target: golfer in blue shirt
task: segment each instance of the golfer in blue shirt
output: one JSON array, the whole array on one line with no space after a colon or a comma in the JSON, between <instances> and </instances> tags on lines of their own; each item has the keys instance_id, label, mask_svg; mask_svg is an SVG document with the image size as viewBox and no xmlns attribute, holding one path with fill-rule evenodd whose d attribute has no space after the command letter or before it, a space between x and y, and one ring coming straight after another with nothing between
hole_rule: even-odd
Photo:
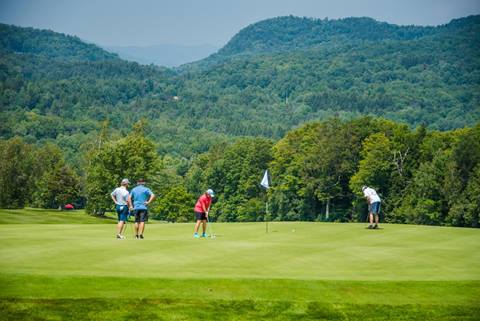
<instances>
[{"instance_id":1,"label":"golfer in blue shirt","mask_svg":"<svg viewBox=\"0 0 480 321\"><path fill-rule=\"evenodd\" d=\"M155 196L149 188L145 187L145 179L141 178L137 180L137 186L131 190L129 197L129 203L133 205L133 209L135 220L136 239L144 239L143 232L144 232L145 224L148 220L148 206L155 198Z\"/></svg>"}]
</instances>

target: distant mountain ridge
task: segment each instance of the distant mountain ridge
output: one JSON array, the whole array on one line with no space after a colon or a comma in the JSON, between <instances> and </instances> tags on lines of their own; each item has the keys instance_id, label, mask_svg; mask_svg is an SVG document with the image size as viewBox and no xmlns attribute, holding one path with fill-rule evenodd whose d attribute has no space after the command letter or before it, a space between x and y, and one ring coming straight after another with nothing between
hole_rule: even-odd
<instances>
[{"instance_id":1,"label":"distant mountain ridge","mask_svg":"<svg viewBox=\"0 0 480 321\"><path fill-rule=\"evenodd\" d=\"M152 64L169 67L176 67L186 63L194 62L207 57L218 50L218 48L212 45L186 45L160 44L162 45L142 46L105 46L104 48L109 51L118 54L123 59L137 62L143 64Z\"/></svg>"},{"instance_id":2,"label":"distant mountain ridge","mask_svg":"<svg viewBox=\"0 0 480 321\"><path fill-rule=\"evenodd\" d=\"M388 39L395 40L410 40L430 34L434 31L434 27L399 26L364 17L358 18L347 18L335 20L288 16L264 20L246 27L238 33L219 51L219 55L232 55L244 53L259 53L285 51L296 49L309 48L334 39L347 40L368 40L375 41Z\"/></svg>"},{"instance_id":3,"label":"distant mountain ridge","mask_svg":"<svg viewBox=\"0 0 480 321\"><path fill-rule=\"evenodd\" d=\"M52 30L43 30L27 27L27 28L4 24L0 23L0 51L18 54L30 54L39 55L51 59L67 61L89 61L112 60L118 59L118 55L113 53L108 52L93 44L88 44L77 37L51 31Z\"/></svg>"},{"instance_id":4,"label":"distant mountain ridge","mask_svg":"<svg viewBox=\"0 0 480 321\"><path fill-rule=\"evenodd\" d=\"M464 30L480 23L480 15L451 20L448 24L435 27L410 25L404 26L380 22L368 17L354 17L332 20L290 16L279 17L268 19L249 25L241 30L223 47L216 53L197 63L197 65L209 65L231 58L244 55L251 55L270 54L318 47L329 43L339 45L348 42L383 41L387 40L398 41L408 41L449 31Z\"/></svg>"},{"instance_id":5,"label":"distant mountain ridge","mask_svg":"<svg viewBox=\"0 0 480 321\"><path fill-rule=\"evenodd\" d=\"M350 118L368 115L404 122L412 126L424 125L434 129L445 130L469 126L480 121L480 16L460 18L438 27L397 26L367 18L350 18L334 20L302 18L288 16L264 20L240 30L222 49L207 58L172 69L126 61L94 45L84 43L80 39L49 31L0 25L0 137L25 136L32 141L45 139L58 140L70 149L90 140L93 132L101 127L101 122L107 119L113 131L124 135L133 123L144 118L149 120L151 135L161 147L161 153L175 153L186 157L205 150L214 143L240 136L259 136L279 138L292 128L305 122L333 117ZM70 142L64 135L75 135L75 142Z\"/></svg>"}]
</instances>

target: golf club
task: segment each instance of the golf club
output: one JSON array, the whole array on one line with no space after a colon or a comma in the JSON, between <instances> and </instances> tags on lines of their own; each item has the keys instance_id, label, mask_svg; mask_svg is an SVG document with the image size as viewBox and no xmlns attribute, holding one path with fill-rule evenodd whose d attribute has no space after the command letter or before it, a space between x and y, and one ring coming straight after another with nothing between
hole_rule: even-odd
<instances>
[{"instance_id":1,"label":"golf club","mask_svg":"<svg viewBox=\"0 0 480 321\"><path fill-rule=\"evenodd\" d=\"M127 219L126 219L122 234L124 235L127 229L127 225L131 225L132 227L132 233L134 234L132 234L135 239L135 230L133 222L132 224L128 224L129 222L130 216L132 216L130 210L129 213L127 215Z\"/></svg>"},{"instance_id":2,"label":"golf club","mask_svg":"<svg viewBox=\"0 0 480 321\"><path fill-rule=\"evenodd\" d=\"M213 232L212 226L207 216L207 222L208 226L207 229L209 229L209 234L210 238L216 238L216 236Z\"/></svg>"}]
</instances>

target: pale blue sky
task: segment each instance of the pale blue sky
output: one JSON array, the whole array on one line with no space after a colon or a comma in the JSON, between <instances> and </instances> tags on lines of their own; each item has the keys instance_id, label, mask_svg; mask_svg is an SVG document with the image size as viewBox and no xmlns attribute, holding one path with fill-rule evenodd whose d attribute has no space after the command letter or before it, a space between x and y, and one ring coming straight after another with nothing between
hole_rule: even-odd
<instances>
[{"instance_id":1,"label":"pale blue sky","mask_svg":"<svg viewBox=\"0 0 480 321\"><path fill-rule=\"evenodd\" d=\"M451 19L480 13L480 0L290 0L223 0L129 0L0 0L0 22L24 26L48 29L78 36L83 39L98 44L124 46L128 45L143 46L162 44L180 44L187 45L210 44L221 47L243 27L267 18L286 15L304 16L318 18L337 18L355 16L366 16L396 24L435 25L447 23Z\"/></svg>"}]
</instances>

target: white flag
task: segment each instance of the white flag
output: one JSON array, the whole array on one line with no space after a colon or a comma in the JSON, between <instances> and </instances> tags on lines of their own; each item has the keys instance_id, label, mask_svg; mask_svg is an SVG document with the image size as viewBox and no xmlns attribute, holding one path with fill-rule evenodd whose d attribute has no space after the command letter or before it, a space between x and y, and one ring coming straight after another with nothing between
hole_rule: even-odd
<instances>
[{"instance_id":1,"label":"white flag","mask_svg":"<svg viewBox=\"0 0 480 321\"><path fill-rule=\"evenodd\" d=\"M269 170L266 170L262 180L260 184L262 186L266 188L267 189L269 188L268 171Z\"/></svg>"}]
</instances>

